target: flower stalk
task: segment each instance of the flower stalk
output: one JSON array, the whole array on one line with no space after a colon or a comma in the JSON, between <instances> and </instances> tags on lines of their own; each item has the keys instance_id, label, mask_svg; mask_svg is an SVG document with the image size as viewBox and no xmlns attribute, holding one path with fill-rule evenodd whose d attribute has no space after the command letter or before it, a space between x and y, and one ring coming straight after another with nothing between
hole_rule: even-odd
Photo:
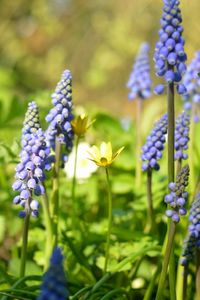
<instances>
[{"instance_id":1,"label":"flower stalk","mask_svg":"<svg viewBox=\"0 0 200 300\"><path fill-rule=\"evenodd\" d=\"M77 136L75 146L75 151L74 164L74 168L72 182L71 198L72 204L72 228L75 229L77 224L77 213L76 196L76 184L77 182L76 177L77 163L78 153L78 149L80 138L81 137Z\"/></svg>"},{"instance_id":2,"label":"flower stalk","mask_svg":"<svg viewBox=\"0 0 200 300\"><path fill-rule=\"evenodd\" d=\"M147 203L148 219L149 230L152 232L154 231L155 227L155 222L154 217L155 219L154 213L152 197L152 170L150 167L147 171Z\"/></svg>"},{"instance_id":3,"label":"flower stalk","mask_svg":"<svg viewBox=\"0 0 200 300\"><path fill-rule=\"evenodd\" d=\"M167 100L168 122L168 183L173 182L174 180L174 140L175 124L175 120L174 89L174 83L172 82L167 85ZM168 250L171 256L169 260L169 275L170 293L171 299L176 299L176 295L175 284L176 281L175 276L175 267L174 252L173 250L172 252ZM168 234L170 239L170 233L173 231L173 227L176 227L174 223L169 221L168 224ZM173 243L173 239L171 240L171 244L172 250L174 249ZM171 238L175 238L172 234L171 237ZM174 234L175 232L175 228L174 229Z\"/></svg>"},{"instance_id":4,"label":"flower stalk","mask_svg":"<svg viewBox=\"0 0 200 300\"><path fill-rule=\"evenodd\" d=\"M193 154L194 148L195 131L194 114L194 106L193 104L192 113L191 121L190 136L189 154L190 173L190 191L193 196L195 192L195 187L196 183L195 178L195 171L194 156L194 152Z\"/></svg>"},{"instance_id":5,"label":"flower stalk","mask_svg":"<svg viewBox=\"0 0 200 300\"><path fill-rule=\"evenodd\" d=\"M52 210L53 230L53 242L52 249L57 246L58 240L58 231L59 211L59 170L60 166L61 150L61 144L58 139L59 138L56 138L55 155L55 160L53 172L53 177L52 196L51 202L52 204Z\"/></svg>"},{"instance_id":6,"label":"flower stalk","mask_svg":"<svg viewBox=\"0 0 200 300\"><path fill-rule=\"evenodd\" d=\"M159 281L158 288L156 296L156 300L160 300L163 299L163 291L167 274L168 268L168 266L172 249L175 233L176 228L176 224L173 222L171 222L168 234L168 238L167 243L165 254L163 262L162 269Z\"/></svg>"},{"instance_id":7,"label":"flower stalk","mask_svg":"<svg viewBox=\"0 0 200 300\"><path fill-rule=\"evenodd\" d=\"M23 231L22 240L21 256L20 273L20 277L24 277L25 276L26 264L27 251L28 241L28 236L30 216L30 198L29 198L26 204L26 215L24 219Z\"/></svg>"},{"instance_id":8,"label":"flower stalk","mask_svg":"<svg viewBox=\"0 0 200 300\"><path fill-rule=\"evenodd\" d=\"M107 187L108 193L108 227L107 231L106 248L105 260L104 269L104 275L107 271L107 267L109 258L110 240L111 231L112 223L112 199L111 188L109 174L108 168L107 167L105 168L106 174Z\"/></svg>"},{"instance_id":9,"label":"flower stalk","mask_svg":"<svg viewBox=\"0 0 200 300\"><path fill-rule=\"evenodd\" d=\"M50 213L48 198L46 193L46 189L45 188L45 193L42 197L42 205L44 216L44 220L46 231L47 236L46 241L46 246L45 253L46 253L44 269L46 270L48 266L50 255L51 257L52 251L50 250L52 250L53 232L53 226L52 219Z\"/></svg>"},{"instance_id":10,"label":"flower stalk","mask_svg":"<svg viewBox=\"0 0 200 300\"><path fill-rule=\"evenodd\" d=\"M196 299L200 299L200 250L198 249L197 248L196 255Z\"/></svg>"},{"instance_id":11,"label":"flower stalk","mask_svg":"<svg viewBox=\"0 0 200 300\"><path fill-rule=\"evenodd\" d=\"M141 167L141 163L140 154L142 143L142 132L141 128L142 120L142 101L139 97L137 100L137 108L136 125L136 186L139 187L140 187L141 183L141 173L142 175Z\"/></svg>"}]
</instances>

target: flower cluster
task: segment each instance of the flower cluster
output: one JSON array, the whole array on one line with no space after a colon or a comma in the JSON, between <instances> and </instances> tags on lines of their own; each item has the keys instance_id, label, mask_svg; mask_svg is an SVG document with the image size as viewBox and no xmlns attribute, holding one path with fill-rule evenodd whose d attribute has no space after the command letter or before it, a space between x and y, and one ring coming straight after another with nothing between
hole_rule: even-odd
<instances>
[{"instance_id":1,"label":"flower cluster","mask_svg":"<svg viewBox=\"0 0 200 300\"><path fill-rule=\"evenodd\" d=\"M184 242L183 253L182 252L183 259L182 259L180 264L185 265L194 258L195 249L200 247L200 194L197 194L191 206L189 220L190 224L188 228L189 229L189 233L187 237Z\"/></svg>"},{"instance_id":2,"label":"flower cluster","mask_svg":"<svg viewBox=\"0 0 200 300\"><path fill-rule=\"evenodd\" d=\"M143 172L149 170L147 169L152 169L159 170L160 166L159 167L158 161L162 156L162 152L164 148L164 145L166 140L165 136L167 132L167 114L164 114L160 119L155 125L149 136L148 136L145 144L142 148L142 154L141 158L143 162L142 167Z\"/></svg>"},{"instance_id":3,"label":"flower cluster","mask_svg":"<svg viewBox=\"0 0 200 300\"><path fill-rule=\"evenodd\" d=\"M40 128L39 113L37 104L33 101L28 103L28 107L27 111L25 115L25 118L23 123L22 136L28 133L30 133L28 134L34 133Z\"/></svg>"},{"instance_id":4,"label":"flower cluster","mask_svg":"<svg viewBox=\"0 0 200 300\"><path fill-rule=\"evenodd\" d=\"M182 264L180 265L186 266L189 262L193 260L195 253L195 239L193 235L189 234L184 241L183 246L182 254L182 258L180 262Z\"/></svg>"},{"instance_id":5,"label":"flower cluster","mask_svg":"<svg viewBox=\"0 0 200 300\"><path fill-rule=\"evenodd\" d=\"M136 58L129 80L127 84L127 87L131 90L129 94L129 100L133 100L137 98L144 99L149 98L151 95L151 85L152 85L150 77L149 53L149 46L147 43L143 43L141 47L138 55Z\"/></svg>"},{"instance_id":6,"label":"flower cluster","mask_svg":"<svg viewBox=\"0 0 200 300\"><path fill-rule=\"evenodd\" d=\"M66 155L70 152L72 148L73 136L73 132L71 122L73 118L72 111L72 78L71 74L69 70L65 70L62 75L60 82L58 83L54 93L52 95L52 103L54 107L51 109L46 117L46 120L49 124L48 128L46 132L47 145L55 151L56 138L60 143L65 145Z\"/></svg>"},{"instance_id":7,"label":"flower cluster","mask_svg":"<svg viewBox=\"0 0 200 300\"><path fill-rule=\"evenodd\" d=\"M174 222L178 222L180 221L180 217L181 215L185 215L187 212L184 206L185 206L188 197L188 193L185 190L188 184L189 171L189 167L187 164L186 166L182 168L179 174L177 175L176 182L173 182L169 183L169 184L170 193L169 194L165 196L165 203L170 204L168 205L172 208L166 211L166 213L167 217L172 218L173 223Z\"/></svg>"},{"instance_id":8,"label":"flower cluster","mask_svg":"<svg viewBox=\"0 0 200 300\"><path fill-rule=\"evenodd\" d=\"M157 76L164 77L165 81L170 84L175 82L178 83L181 81L183 75L186 70L185 62L187 58L186 54L184 50L184 46L185 42L182 36L183 28L181 25L182 20L180 8L179 7L180 1L176 0L164 0L164 4L163 13L161 20L161 28L159 31L159 40L156 45L154 59L155 63L155 67ZM177 84L177 92L180 94L186 93L186 89L183 84ZM156 94L162 94L164 90L164 85L158 85L155 89Z\"/></svg>"},{"instance_id":9,"label":"flower cluster","mask_svg":"<svg viewBox=\"0 0 200 300\"><path fill-rule=\"evenodd\" d=\"M187 159L188 157L188 156L184 151L188 149L189 136L189 132L190 118L188 114L184 112L181 114L180 114L176 120L175 133L175 160Z\"/></svg>"},{"instance_id":10,"label":"flower cluster","mask_svg":"<svg viewBox=\"0 0 200 300\"><path fill-rule=\"evenodd\" d=\"M183 83L185 86L187 90L187 92L183 95L184 107L185 110L190 110L194 105L194 121L197 122L200 120L200 116L199 112L200 104L199 106L200 100L200 78L198 75L200 72L200 51L196 52L195 57L190 64L187 69L186 72L183 77ZM192 100L192 103L189 101Z\"/></svg>"},{"instance_id":11,"label":"flower cluster","mask_svg":"<svg viewBox=\"0 0 200 300\"><path fill-rule=\"evenodd\" d=\"M57 300L64 300L68 299L69 294L67 288L67 283L64 271L63 264L63 256L59 247L56 247L53 252L50 262L50 266L46 273L44 274L43 278L43 282L41 288L41 292L39 296L38 295L37 300L51 300L49 299Z\"/></svg>"},{"instance_id":12,"label":"flower cluster","mask_svg":"<svg viewBox=\"0 0 200 300\"><path fill-rule=\"evenodd\" d=\"M44 187L42 183L45 177L44 170L47 166L46 161L49 154L49 150L50 149L46 148L45 136L41 128L40 128L35 131L36 126L33 122L33 130L29 123L30 119L27 113L24 122L25 125L29 124L30 128L23 129L22 140L21 142L22 146L22 150L20 154L20 161L16 167L16 173L15 177L16 179L12 186L13 190L18 192L19 194L13 198L13 203L21 205L23 209L19 214L20 217L25 217L28 213L35 217L38 216L38 212L39 204L37 200L33 199L34 195L38 196L45 193ZM28 110L31 116L35 115L31 111L31 107L33 107L33 111L35 111L35 105L29 105ZM34 118L37 119L37 113Z\"/></svg>"}]
</instances>

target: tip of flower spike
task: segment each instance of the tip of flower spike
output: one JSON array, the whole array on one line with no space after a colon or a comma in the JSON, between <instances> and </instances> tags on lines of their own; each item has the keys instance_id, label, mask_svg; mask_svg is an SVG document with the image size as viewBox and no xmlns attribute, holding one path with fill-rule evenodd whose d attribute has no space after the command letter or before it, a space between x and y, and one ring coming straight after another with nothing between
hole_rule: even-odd
<instances>
[{"instance_id":1,"label":"tip of flower spike","mask_svg":"<svg viewBox=\"0 0 200 300\"><path fill-rule=\"evenodd\" d=\"M64 71L62 75L63 78L67 79L71 79L72 78L71 71L67 69L65 70Z\"/></svg>"},{"instance_id":2,"label":"tip of flower spike","mask_svg":"<svg viewBox=\"0 0 200 300\"><path fill-rule=\"evenodd\" d=\"M53 263L54 265L58 264L61 264L63 260L63 256L60 248L59 247L55 247L50 261L52 265Z\"/></svg>"},{"instance_id":3,"label":"tip of flower spike","mask_svg":"<svg viewBox=\"0 0 200 300\"><path fill-rule=\"evenodd\" d=\"M145 51L145 52L150 50L150 46L149 46L148 42L144 42L143 44L142 42L141 49L140 47L141 51Z\"/></svg>"}]
</instances>

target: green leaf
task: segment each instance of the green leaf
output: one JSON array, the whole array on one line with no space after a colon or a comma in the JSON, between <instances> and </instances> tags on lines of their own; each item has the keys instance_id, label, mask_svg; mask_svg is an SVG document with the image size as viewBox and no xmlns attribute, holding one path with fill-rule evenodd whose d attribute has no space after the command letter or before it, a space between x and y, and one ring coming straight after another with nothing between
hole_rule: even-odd
<instances>
[{"instance_id":1,"label":"green leaf","mask_svg":"<svg viewBox=\"0 0 200 300\"><path fill-rule=\"evenodd\" d=\"M116 194L125 194L133 191L133 187L134 181L132 176L128 174L126 174L116 175L112 183L112 192Z\"/></svg>"}]
</instances>

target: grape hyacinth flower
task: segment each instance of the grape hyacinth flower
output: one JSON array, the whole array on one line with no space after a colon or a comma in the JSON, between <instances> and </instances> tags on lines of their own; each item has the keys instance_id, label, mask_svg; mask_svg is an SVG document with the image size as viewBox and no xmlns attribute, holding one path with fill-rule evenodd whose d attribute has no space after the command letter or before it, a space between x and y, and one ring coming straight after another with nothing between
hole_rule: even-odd
<instances>
[{"instance_id":1,"label":"grape hyacinth flower","mask_svg":"<svg viewBox=\"0 0 200 300\"><path fill-rule=\"evenodd\" d=\"M187 58L186 54L184 50L184 46L185 42L182 36L183 28L181 25L182 20L180 8L179 7L180 1L176 0L164 0L163 14L160 21L161 27L159 31L159 40L156 45L154 57L156 73L158 77L163 77L168 84L173 83L177 83L177 91L180 95L186 93L186 89L184 85L180 83L183 75L186 70L185 62ZM164 85L158 85L155 89L155 93L160 94L164 93Z\"/></svg>"},{"instance_id":2,"label":"grape hyacinth flower","mask_svg":"<svg viewBox=\"0 0 200 300\"><path fill-rule=\"evenodd\" d=\"M47 145L55 151L56 137L60 143L65 145L65 156L63 157L66 161L68 153L72 150L73 132L71 122L73 118L72 109L72 78L71 74L69 70L65 70L62 75L60 82L57 85L55 91L52 95L52 103L54 107L51 109L46 117L46 120L49 124L48 128L46 132Z\"/></svg>"},{"instance_id":3,"label":"grape hyacinth flower","mask_svg":"<svg viewBox=\"0 0 200 300\"><path fill-rule=\"evenodd\" d=\"M183 77L183 83L188 91L183 95L184 107L184 109L188 111L192 108L192 105L194 107L193 118L195 122L198 122L200 119L200 78L198 74L200 73L200 51L197 51L194 58L189 65Z\"/></svg>"},{"instance_id":4,"label":"grape hyacinth flower","mask_svg":"<svg viewBox=\"0 0 200 300\"><path fill-rule=\"evenodd\" d=\"M158 122L156 122L154 127L150 134L147 138L145 145L142 148L142 154L141 158L143 162L142 167L142 171L146 171L149 169L159 170L160 166L159 167L158 161L162 156L162 151L163 151L166 140L165 136L167 132L167 114L164 114L160 119Z\"/></svg>"},{"instance_id":5,"label":"grape hyacinth flower","mask_svg":"<svg viewBox=\"0 0 200 300\"><path fill-rule=\"evenodd\" d=\"M23 209L19 214L20 217L25 217L28 213L35 217L39 216L38 215L38 211L39 205L38 201L34 199L34 195L39 196L45 193L44 187L42 183L45 177L44 173L44 169L46 169L46 164L50 149L46 148L45 136L41 128L39 128L39 117L37 104L34 102L28 103L28 109L25 115L24 125L22 131L22 141L21 139L22 150L20 154L20 161L16 167L16 174L15 176L16 180L12 186L13 190L18 192L18 195L13 198L13 203L17 205L21 205Z\"/></svg>"},{"instance_id":6,"label":"grape hyacinth flower","mask_svg":"<svg viewBox=\"0 0 200 300\"><path fill-rule=\"evenodd\" d=\"M188 184L189 171L189 167L190 166L186 165L181 170L179 174L178 174L176 178L176 182L173 182L169 183L169 188L170 192L169 194L165 196L165 203L169 205L171 209L167 209L166 213L167 217L171 218L173 222L177 223L178 222L180 221L180 216L185 215L186 215L187 212L185 208L186 202L187 202L188 194L185 190Z\"/></svg>"},{"instance_id":7,"label":"grape hyacinth flower","mask_svg":"<svg viewBox=\"0 0 200 300\"><path fill-rule=\"evenodd\" d=\"M140 48L139 52L134 63L133 67L127 86L131 90L128 96L130 100L137 99L136 108L136 163L136 185L138 188L141 184L141 170L140 151L142 144L141 136L142 136L141 128L142 118L142 110L143 100L149 98L151 95L151 86L152 84L150 76L149 52L149 47L148 43L143 43Z\"/></svg>"},{"instance_id":8,"label":"grape hyacinth flower","mask_svg":"<svg viewBox=\"0 0 200 300\"><path fill-rule=\"evenodd\" d=\"M176 120L175 133L175 160L180 160L184 159L184 160L188 158L188 156L184 151L188 149L189 136L189 132L190 118L188 114L184 112L181 114L180 114Z\"/></svg>"},{"instance_id":9,"label":"grape hyacinth flower","mask_svg":"<svg viewBox=\"0 0 200 300\"><path fill-rule=\"evenodd\" d=\"M189 218L189 227L188 225L189 232L187 237L184 242L183 250L182 254L182 258L180 262L184 269L183 290L185 290L186 292L187 276L189 267L189 263L195 260L196 270L195 274L196 292L196 298L199 299L200 297L200 288L199 284L200 274L200 193L198 192L191 206Z\"/></svg>"},{"instance_id":10,"label":"grape hyacinth flower","mask_svg":"<svg viewBox=\"0 0 200 300\"><path fill-rule=\"evenodd\" d=\"M136 58L127 86L130 90L129 97L130 100L133 100L137 98L143 100L150 97L151 95L151 87L152 83L150 78L150 74L149 53L149 47L148 43L143 43L140 48L138 56Z\"/></svg>"},{"instance_id":11,"label":"grape hyacinth flower","mask_svg":"<svg viewBox=\"0 0 200 300\"><path fill-rule=\"evenodd\" d=\"M196 249L200 249L200 193L198 193L195 198L191 206L189 218L190 223L188 227L189 231L189 233L186 239L185 239L183 248L181 264L185 266L186 265L195 258L195 251Z\"/></svg>"},{"instance_id":12,"label":"grape hyacinth flower","mask_svg":"<svg viewBox=\"0 0 200 300\"><path fill-rule=\"evenodd\" d=\"M19 214L20 217L25 217L28 213L35 217L39 216L38 215L38 211L39 205L38 201L34 199L34 195L39 196L45 193L45 190L43 185L43 181L45 178L44 172L46 159L49 153L46 148L45 136L41 128L32 134L27 133L23 135L22 144L22 150L20 154L20 163L17 164L16 169L16 180L12 186L13 190L18 192L18 195L13 199L13 203L21 205L23 209Z\"/></svg>"},{"instance_id":13,"label":"grape hyacinth flower","mask_svg":"<svg viewBox=\"0 0 200 300\"><path fill-rule=\"evenodd\" d=\"M41 128L38 128L39 120L37 105L33 102L28 105L28 112L25 117L24 123L24 127L22 131L22 136L21 143L22 149L20 155L20 161L16 167L16 173L15 177L16 179L12 186L14 191L18 192L18 195L14 197L13 202L14 204L19 205L24 209L19 212L20 217L24 218L24 222L22 240L21 258L20 273L20 277L24 277L25 273L26 262L27 248L28 236L29 222L30 216L37 217L38 215L39 204L35 197L44 194L45 190L43 185L43 181L45 178L44 171L46 164L46 159L49 154L49 149L46 148L45 136Z\"/></svg>"},{"instance_id":14,"label":"grape hyacinth flower","mask_svg":"<svg viewBox=\"0 0 200 300\"><path fill-rule=\"evenodd\" d=\"M50 260L50 265L43 277L43 281L41 287L41 292L39 296L38 295L37 300L51 300L49 299L58 300L67 300L69 295L67 287L67 283L63 266L63 256L59 247L56 247L54 250Z\"/></svg>"},{"instance_id":15,"label":"grape hyacinth flower","mask_svg":"<svg viewBox=\"0 0 200 300\"><path fill-rule=\"evenodd\" d=\"M183 246L182 254L182 258L180 262L181 265L184 266L188 265L188 263L192 261L194 259L195 255L195 247L196 249L195 237L193 235L189 234L184 241Z\"/></svg>"}]
</instances>

